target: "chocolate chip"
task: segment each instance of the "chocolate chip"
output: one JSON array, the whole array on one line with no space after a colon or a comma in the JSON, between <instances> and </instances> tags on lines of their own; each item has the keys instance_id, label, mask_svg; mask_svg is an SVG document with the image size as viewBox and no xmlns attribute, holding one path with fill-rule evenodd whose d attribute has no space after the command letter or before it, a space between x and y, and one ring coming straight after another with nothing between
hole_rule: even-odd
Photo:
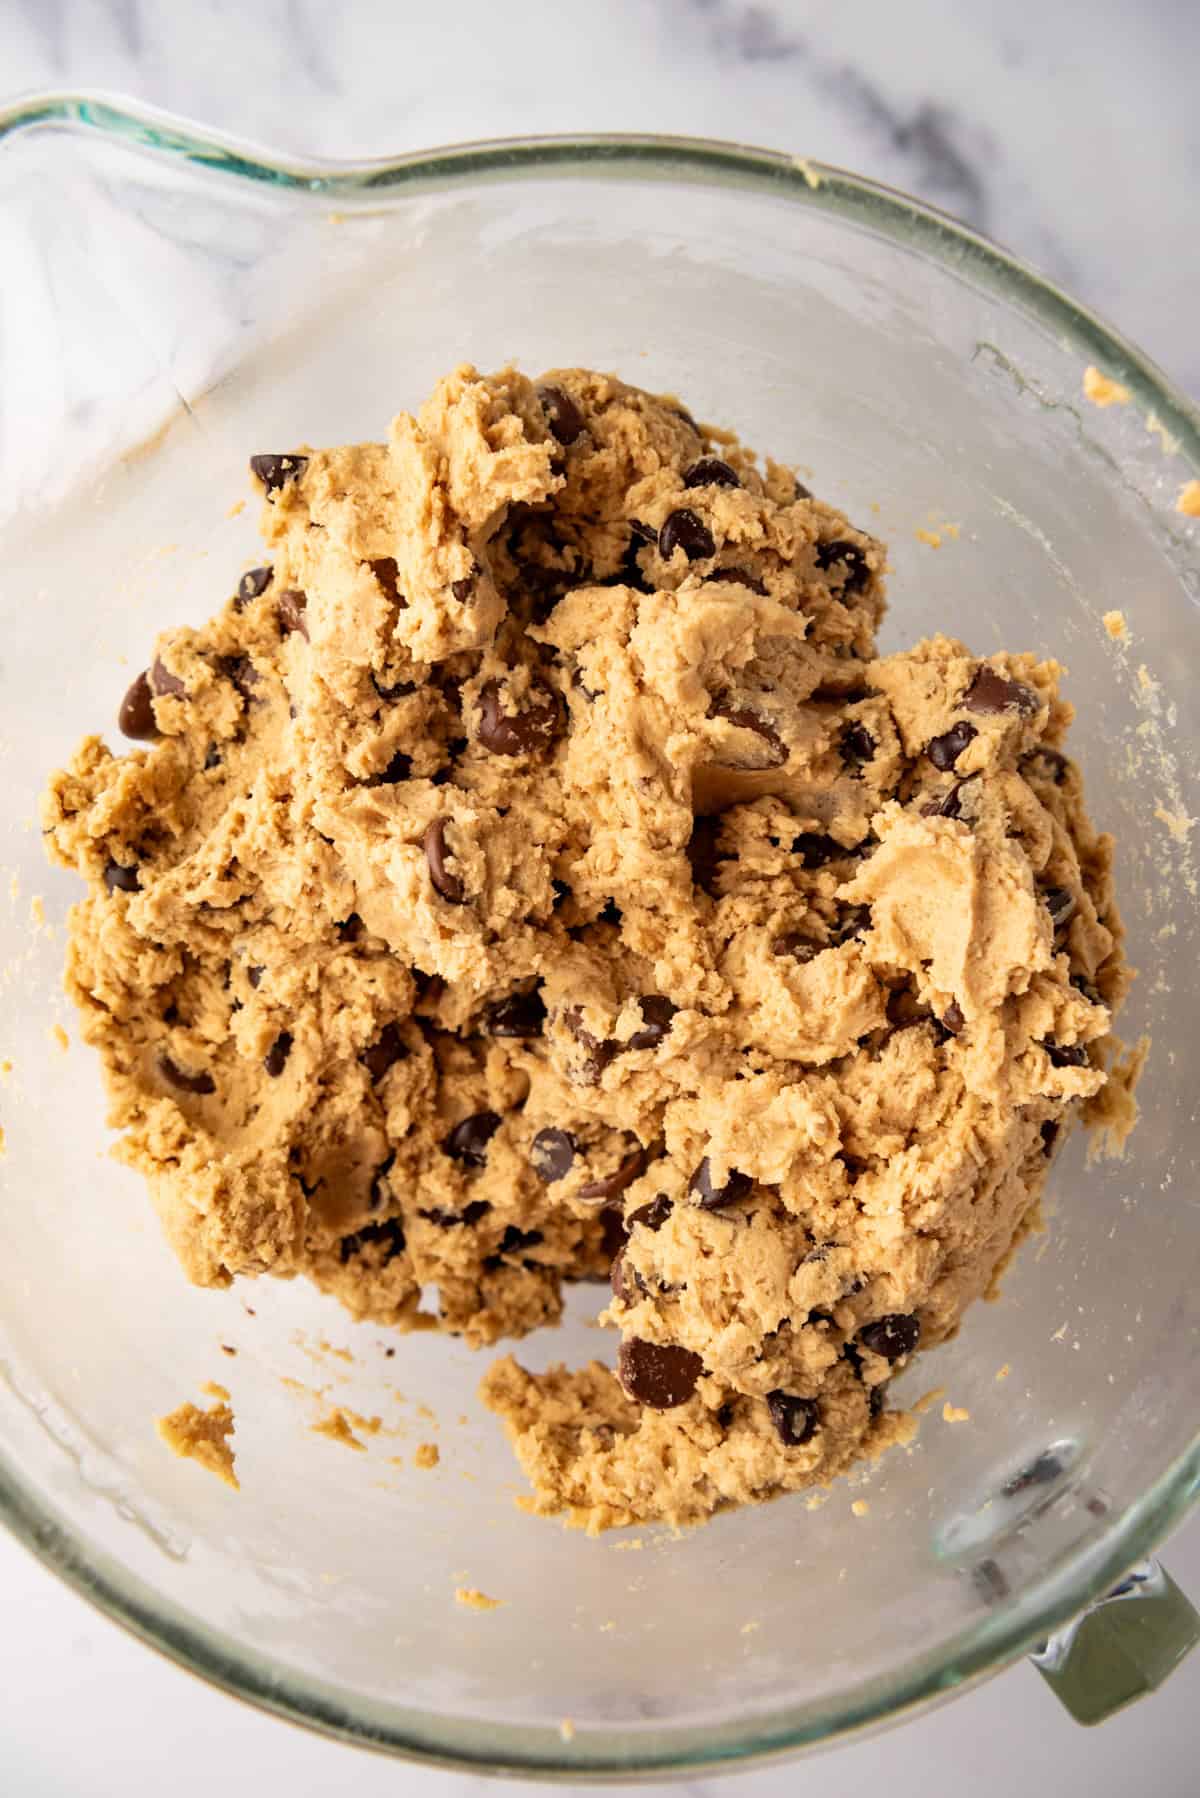
<instances>
[{"instance_id":1,"label":"chocolate chip","mask_svg":"<svg viewBox=\"0 0 1200 1798\"><path fill-rule=\"evenodd\" d=\"M569 1173L574 1161L578 1146L575 1138L570 1132L555 1128L544 1128L536 1134L531 1144L529 1158L534 1172L544 1184L552 1184L562 1179Z\"/></svg>"},{"instance_id":2,"label":"chocolate chip","mask_svg":"<svg viewBox=\"0 0 1200 1798\"><path fill-rule=\"evenodd\" d=\"M976 727L965 721L960 721L944 733L930 741L926 748L926 753L933 764L939 771L946 772L954 768L960 755L977 735Z\"/></svg>"},{"instance_id":3,"label":"chocolate chip","mask_svg":"<svg viewBox=\"0 0 1200 1798\"><path fill-rule=\"evenodd\" d=\"M417 1214L441 1228L472 1227L491 1211L492 1207L488 1201L476 1200L467 1204L461 1213L448 1212L438 1208L423 1209Z\"/></svg>"},{"instance_id":4,"label":"chocolate chip","mask_svg":"<svg viewBox=\"0 0 1200 1798\"><path fill-rule=\"evenodd\" d=\"M271 496L287 484L300 476L307 465L308 457L292 453L265 453L251 456L249 463L252 474L262 485L267 496Z\"/></svg>"},{"instance_id":5,"label":"chocolate chip","mask_svg":"<svg viewBox=\"0 0 1200 1798\"><path fill-rule=\"evenodd\" d=\"M433 887L443 899L452 904L464 904L466 898L464 886L460 878L448 870L446 864L452 853L446 842L446 819L438 817L429 824L424 834L423 845Z\"/></svg>"},{"instance_id":6,"label":"chocolate chip","mask_svg":"<svg viewBox=\"0 0 1200 1798\"><path fill-rule=\"evenodd\" d=\"M486 1026L488 1033L494 1037L522 1039L541 1037L546 1016L546 1006L537 988L529 991L512 993L487 1009Z\"/></svg>"},{"instance_id":7,"label":"chocolate chip","mask_svg":"<svg viewBox=\"0 0 1200 1798\"><path fill-rule=\"evenodd\" d=\"M1060 1044L1048 1038L1042 1045L1052 1065L1056 1068L1072 1068L1089 1066L1089 1059L1086 1046L1082 1044Z\"/></svg>"},{"instance_id":8,"label":"chocolate chip","mask_svg":"<svg viewBox=\"0 0 1200 1798\"><path fill-rule=\"evenodd\" d=\"M246 968L247 978L251 988L258 990L265 970L263 966L259 965L253 965Z\"/></svg>"},{"instance_id":9,"label":"chocolate chip","mask_svg":"<svg viewBox=\"0 0 1200 1798\"><path fill-rule=\"evenodd\" d=\"M276 604L277 616L281 630L286 634L298 631L307 641L309 636L305 615L308 598L304 592L296 589L285 589L279 594Z\"/></svg>"},{"instance_id":10,"label":"chocolate chip","mask_svg":"<svg viewBox=\"0 0 1200 1798\"><path fill-rule=\"evenodd\" d=\"M623 1248L613 1259L610 1271L610 1283L614 1296L626 1304L636 1304L639 1298L647 1292L647 1286L641 1275L629 1265L626 1254Z\"/></svg>"},{"instance_id":11,"label":"chocolate chip","mask_svg":"<svg viewBox=\"0 0 1200 1798\"><path fill-rule=\"evenodd\" d=\"M284 1031L276 1038L264 1058L263 1066L267 1074L272 1077L279 1077L284 1070L289 1056L293 1040L291 1033Z\"/></svg>"},{"instance_id":12,"label":"chocolate chip","mask_svg":"<svg viewBox=\"0 0 1200 1798\"><path fill-rule=\"evenodd\" d=\"M366 783L371 788L400 783L409 779L412 766L411 757L402 751L397 751L384 769L371 776Z\"/></svg>"},{"instance_id":13,"label":"chocolate chip","mask_svg":"<svg viewBox=\"0 0 1200 1798\"><path fill-rule=\"evenodd\" d=\"M864 934L872 925L872 914L869 904L845 905L840 909L838 919L831 931L831 943L835 946L839 946Z\"/></svg>"},{"instance_id":14,"label":"chocolate chip","mask_svg":"<svg viewBox=\"0 0 1200 1798\"><path fill-rule=\"evenodd\" d=\"M247 571L239 579L234 608L239 611L263 593L273 578L273 565L263 565Z\"/></svg>"},{"instance_id":15,"label":"chocolate chip","mask_svg":"<svg viewBox=\"0 0 1200 1798\"><path fill-rule=\"evenodd\" d=\"M960 1007L956 1001L952 1001L942 1014L939 1021L946 1032L953 1036L957 1036L965 1026L965 1019Z\"/></svg>"},{"instance_id":16,"label":"chocolate chip","mask_svg":"<svg viewBox=\"0 0 1200 1798\"><path fill-rule=\"evenodd\" d=\"M381 1245L383 1249L379 1264L384 1267L404 1251L407 1242L402 1219L392 1218L366 1225L359 1231L342 1238L338 1246L340 1262L344 1265L368 1245Z\"/></svg>"},{"instance_id":17,"label":"chocolate chip","mask_svg":"<svg viewBox=\"0 0 1200 1798\"><path fill-rule=\"evenodd\" d=\"M510 1224L506 1226L495 1253L486 1258L484 1265L492 1271L500 1266L504 1257L521 1254L526 1250L540 1245L544 1240L544 1233L538 1230L522 1231L519 1227Z\"/></svg>"},{"instance_id":18,"label":"chocolate chip","mask_svg":"<svg viewBox=\"0 0 1200 1798\"><path fill-rule=\"evenodd\" d=\"M647 1204L636 1209L627 1220L630 1230L636 1223L657 1234L673 1212L673 1202L664 1194L659 1194Z\"/></svg>"},{"instance_id":19,"label":"chocolate chip","mask_svg":"<svg viewBox=\"0 0 1200 1798\"><path fill-rule=\"evenodd\" d=\"M182 1091L201 1096L209 1095L215 1092L215 1083L211 1075L207 1072L192 1074L181 1068L165 1053L161 1053L158 1060L159 1071L164 1079L173 1086Z\"/></svg>"},{"instance_id":20,"label":"chocolate chip","mask_svg":"<svg viewBox=\"0 0 1200 1798\"><path fill-rule=\"evenodd\" d=\"M774 1390L767 1395L767 1405L771 1420L783 1445L788 1447L805 1445L815 1433L819 1419L819 1407L815 1400L790 1394L780 1390Z\"/></svg>"},{"instance_id":21,"label":"chocolate chip","mask_svg":"<svg viewBox=\"0 0 1200 1798\"><path fill-rule=\"evenodd\" d=\"M799 835L791 842L792 853L800 855L803 867L807 870L818 870L834 860L849 855L850 851L828 835L806 832Z\"/></svg>"},{"instance_id":22,"label":"chocolate chip","mask_svg":"<svg viewBox=\"0 0 1200 1798\"><path fill-rule=\"evenodd\" d=\"M622 1342L618 1356L618 1378L627 1395L636 1402L657 1410L667 1410L685 1403L692 1395L704 1366L699 1356L679 1345L654 1343L638 1338L630 1338Z\"/></svg>"},{"instance_id":23,"label":"chocolate chip","mask_svg":"<svg viewBox=\"0 0 1200 1798\"><path fill-rule=\"evenodd\" d=\"M538 396L545 414L548 427L558 442L565 447L575 442L585 428L585 422L582 412L572 396L559 386L548 384L538 389Z\"/></svg>"},{"instance_id":24,"label":"chocolate chip","mask_svg":"<svg viewBox=\"0 0 1200 1798\"><path fill-rule=\"evenodd\" d=\"M622 1162L614 1172L585 1184L575 1196L582 1201L593 1201L613 1198L626 1189L645 1169L648 1159L647 1150L640 1148Z\"/></svg>"},{"instance_id":25,"label":"chocolate chip","mask_svg":"<svg viewBox=\"0 0 1200 1798\"><path fill-rule=\"evenodd\" d=\"M369 560L369 565L374 576L387 598L398 605L407 604L398 589L398 565L393 557L381 557Z\"/></svg>"},{"instance_id":26,"label":"chocolate chip","mask_svg":"<svg viewBox=\"0 0 1200 1798\"><path fill-rule=\"evenodd\" d=\"M590 1084L596 1084L604 1070L620 1051L620 1045L611 1039L599 1039L583 1025L581 1007L575 1006L564 1009L561 1019L567 1029L591 1054L583 1070Z\"/></svg>"},{"instance_id":27,"label":"chocolate chip","mask_svg":"<svg viewBox=\"0 0 1200 1798\"><path fill-rule=\"evenodd\" d=\"M890 1362L894 1362L914 1352L920 1339L921 1329L918 1317L907 1314L891 1314L868 1324L859 1333L859 1341L869 1350Z\"/></svg>"},{"instance_id":28,"label":"chocolate chip","mask_svg":"<svg viewBox=\"0 0 1200 1798\"><path fill-rule=\"evenodd\" d=\"M707 486L740 487L742 483L734 469L726 461L714 456L703 456L693 463L683 474L683 486L688 489Z\"/></svg>"},{"instance_id":29,"label":"chocolate chip","mask_svg":"<svg viewBox=\"0 0 1200 1798\"><path fill-rule=\"evenodd\" d=\"M175 674L156 655L149 672L149 683L153 697L182 696L186 694L186 683Z\"/></svg>"},{"instance_id":30,"label":"chocolate chip","mask_svg":"<svg viewBox=\"0 0 1200 1798\"><path fill-rule=\"evenodd\" d=\"M710 715L721 718L738 728L750 731L762 738L771 748L775 765L782 765L788 758L789 752L787 746L772 724L759 713L745 707L734 706L728 698L718 697L710 706Z\"/></svg>"},{"instance_id":31,"label":"chocolate chip","mask_svg":"<svg viewBox=\"0 0 1200 1798\"><path fill-rule=\"evenodd\" d=\"M1048 910L1053 928L1056 933L1070 921L1076 910L1076 897L1068 888L1056 888L1043 889L1042 898Z\"/></svg>"},{"instance_id":32,"label":"chocolate chip","mask_svg":"<svg viewBox=\"0 0 1200 1798\"><path fill-rule=\"evenodd\" d=\"M110 858L106 863L103 875L104 884L108 892L121 891L126 893L140 891L140 875L137 865L125 866Z\"/></svg>"},{"instance_id":33,"label":"chocolate chip","mask_svg":"<svg viewBox=\"0 0 1200 1798\"><path fill-rule=\"evenodd\" d=\"M765 596L767 592L764 582L755 574L741 566L730 566L715 569L702 577L703 583L720 582L733 582L743 585L760 596Z\"/></svg>"},{"instance_id":34,"label":"chocolate chip","mask_svg":"<svg viewBox=\"0 0 1200 1798\"><path fill-rule=\"evenodd\" d=\"M415 691L415 685L412 681L402 680L390 685L382 684L376 675L372 673L372 683L378 696L386 702L391 702L408 695Z\"/></svg>"},{"instance_id":35,"label":"chocolate chip","mask_svg":"<svg viewBox=\"0 0 1200 1798\"><path fill-rule=\"evenodd\" d=\"M600 1253L610 1263L620 1251L627 1239L627 1235L622 1211L616 1207L605 1207L599 1212L600 1234Z\"/></svg>"},{"instance_id":36,"label":"chocolate chip","mask_svg":"<svg viewBox=\"0 0 1200 1798\"><path fill-rule=\"evenodd\" d=\"M1022 773L1028 778L1035 778L1049 781L1059 787L1064 784L1071 765L1066 757L1059 751L1043 744L1023 755L1019 765Z\"/></svg>"},{"instance_id":37,"label":"chocolate chip","mask_svg":"<svg viewBox=\"0 0 1200 1798\"><path fill-rule=\"evenodd\" d=\"M500 682L489 679L479 693L480 718L477 733L477 740L491 752L512 756L531 753L548 748L562 730L562 709L557 694L535 682L523 710L511 715L502 710Z\"/></svg>"},{"instance_id":38,"label":"chocolate chip","mask_svg":"<svg viewBox=\"0 0 1200 1798\"><path fill-rule=\"evenodd\" d=\"M1027 716L1035 716L1043 702L1035 691L1019 682L1005 678L987 664L983 664L978 669L962 700L964 708L980 715L998 715L1012 710Z\"/></svg>"},{"instance_id":39,"label":"chocolate chip","mask_svg":"<svg viewBox=\"0 0 1200 1798\"><path fill-rule=\"evenodd\" d=\"M502 1121L497 1114L488 1109L463 1118L449 1133L442 1144L445 1154L471 1166L481 1167L486 1164L488 1143Z\"/></svg>"},{"instance_id":40,"label":"chocolate chip","mask_svg":"<svg viewBox=\"0 0 1200 1798\"><path fill-rule=\"evenodd\" d=\"M459 578L451 582L451 590L454 597L458 602L465 604L471 597L475 587L478 573L478 567L470 575Z\"/></svg>"},{"instance_id":41,"label":"chocolate chip","mask_svg":"<svg viewBox=\"0 0 1200 1798\"><path fill-rule=\"evenodd\" d=\"M839 748L842 760L849 767L862 767L873 760L877 746L876 740L862 723L856 721L848 724L843 728L839 741Z\"/></svg>"},{"instance_id":42,"label":"chocolate chip","mask_svg":"<svg viewBox=\"0 0 1200 1798\"><path fill-rule=\"evenodd\" d=\"M118 727L125 736L133 740L154 740L159 734L152 703L152 692L147 671L139 675L126 692L118 712Z\"/></svg>"},{"instance_id":43,"label":"chocolate chip","mask_svg":"<svg viewBox=\"0 0 1200 1798\"><path fill-rule=\"evenodd\" d=\"M260 685L261 677L248 655L240 655L220 659L221 671L247 700L254 698L254 689Z\"/></svg>"},{"instance_id":44,"label":"chocolate chip","mask_svg":"<svg viewBox=\"0 0 1200 1798\"><path fill-rule=\"evenodd\" d=\"M679 508L670 513L658 533L658 551L664 561L669 561L677 548L681 548L689 561L712 556L715 552L715 542L709 529L696 512L689 508Z\"/></svg>"},{"instance_id":45,"label":"chocolate chip","mask_svg":"<svg viewBox=\"0 0 1200 1798\"><path fill-rule=\"evenodd\" d=\"M384 1026L377 1040L359 1055L359 1059L366 1069L373 1084L377 1084L395 1064L408 1058L409 1050L400 1032L398 1024L393 1021Z\"/></svg>"},{"instance_id":46,"label":"chocolate chip","mask_svg":"<svg viewBox=\"0 0 1200 1798\"><path fill-rule=\"evenodd\" d=\"M718 884L719 867L723 858L719 850L720 818L715 816L697 816L694 821L692 834L687 847L687 855L691 869L693 884L714 899L719 897Z\"/></svg>"},{"instance_id":47,"label":"chocolate chip","mask_svg":"<svg viewBox=\"0 0 1200 1798\"><path fill-rule=\"evenodd\" d=\"M627 1048L636 1050L652 1049L669 1033L677 1007L663 995L644 995L638 1002L645 1025L629 1038Z\"/></svg>"},{"instance_id":48,"label":"chocolate chip","mask_svg":"<svg viewBox=\"0 0 1200 1798\"><path fill-rule=\"evenodd\" d=\"M961 818L961 809L964 790L978 780L979 776L967 776L964 780L956 782L942 797L934 799L922 807L922 815L927 817L940 816L956 819Z\"/></svg>"},{"instance_id":49,"label":"chocolate chip","mask_svg":"<svg viewBox=\"0 0 1200 1798\"><path fill-rule=\"evenodd\" d=\"M644 544L654 543L657 539L657 533L653 527L638 519L629 519L627 523L632 537Z\"/></svg>"},{"instance_id":50,"label":"chocolate chip","mask_svg":"<svg viewBox=\"0 0 1200 1798\"><path fill-rule=\"evenodd\" d=\"M1041 1140L1044 1154L1049 1157L1055 1148L1060 1128L1059 1122L1053 1119L1049 1119L1042 1122L1040 1129Z\"/></svg>"},{"instance_id":51,"label":"chocolate chip","mask_svg":"<svg viewBox=\"0 0 1200 1798\"><path fill-rule=\"evenodd\" d=\"M210 771L222 765L222 756L216 744L211 742L207 749L203 767L205 771Z\"/></svg>"},{"instance_id":52,"label":"chocolate chip","mask_svg":"<svg viewBox=\"0 0 1200 1798\"><path fill-rule=\"evenodd\" d=\"M809 937L799 930L786 933L775 939L772 945L772 952L777 956L788 956L803 964L812 960L826 946Z\"/></svg>"},{"instance_id":53,"label":"chocolate chip","mask_svg":"<svg viewBox=\"0 0 1200 1798\"><path fill-rule=\"evenodd\" d=\"M870 570L865 553L859 546L846 540L835 540L816 545L816 565L826 572L838 564L844 566L843 587L847 594L859 591L866 585L870 577Z\"/></svg>"},{"instance_id":54,"label":"chocolate chip","mask_svg":"<svg viewBox=\"0 0 1200 1798\"><path fill-rule=\"evenodd\" d=\"M868 1411L869 1417L873 1420L882 1414L885 1406L886 1388L886 1383L882 1382L867 1389Z\"/></svg>"},{"instance_id":55,"label":"chocolate chip","mask_svg":"<svg viewBox=\"0 0 1200 1798\"><path fill-rule=\"evenodd\" d=\"M364 928L361 917L356 913L352 913L345 919L336 923L334 927L340 942L352 944L358 940L362 933Z\"/></svg>"},{"instance_id":56,"label":"chocolate chip","mask_svg":"<svg viewBox=\"0 0 1200 1798\"><path fill-rule=\"evenodd\" d=\"M688 1190L698 1208L709 1210L717 1210L745 1198L753 1188L753 1178L735 1169L731 1169L724 1184L718 1187L713 1186L710 1159L705 1157L692 1175Z\"/></svg>"}]
</instances>

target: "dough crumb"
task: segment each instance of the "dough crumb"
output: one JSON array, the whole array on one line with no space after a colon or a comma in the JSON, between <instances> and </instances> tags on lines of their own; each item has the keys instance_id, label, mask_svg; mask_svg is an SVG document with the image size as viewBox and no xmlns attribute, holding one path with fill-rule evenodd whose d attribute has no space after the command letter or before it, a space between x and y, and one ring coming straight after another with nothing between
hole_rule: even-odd
<instances>
[{"instance_id":1,"label":"dough crumb","mask_svg":"<svg viewBox=\"0 0 1200 1798\"><path fill-rule=\"evenodd\" d=\"M413 1456L414 1464L417 1468L425 1470L436 1468L440 1460L440 1454L437 1444L430 1442L423 1442L418 1445Z\"/></svg>"},{"instance_id":2,"label":"dough crumb","mask_svg":"<svg viewBox=\"0 0 1200 1798\"><path fill-rule=\"evenodd\" d=\"M229 1390L221 1383L209 1380L202 1383L200 1390L206 1395L227 1403L231 1397Z\"/></svg>"},{"instance_id":3,"label":"dough crumb","mask_svg":"<svg viewBox=\"0 0 1200 1798\"><path fill-rule=\"evenodd\" d=\"M947 1401L943 1406L942 1415L945 1422L953 1424L969 1421L971 1413L968 1408L956 1406Z\"/></svg>"},{"instance_id":4,"label":"dough crumb","mask_svg":"<svg viewBox=\"0 0 1200 1798\"><path fill-rule=\"evenodd\" d=\"M565 1717L560 1720L559 1729L560 1737L566 1744L575 1740L576 1728L574 1721L569 1717Z\"/></svg>"},{"instance_id":5,"label":"dough crumb","mask_svg":"<svg viewBox=\"0 0 1200 1798\"><path fill-rule=\"evenodd\" d=\"M228 1440L234 1429L234 1413L227 1402L217 1401L205 1410L188 1401L156 1421L156 1427L159 1435L171 1450L180 1457L193 1460L235 1489L240 1489L235 1470L235 1457Z\"/></svg>"},{"instance_id":6,"label":"dough crumb","mask_svg":"<svg viewBox=\"0 0 1200 1798\"><path fill-rule=\"evenodd\" d=\"M862 1499L854 1500L851 1506L851 1510L854 1516L861 1518L869 1514L870 1507L868 1501Z\"/></svg>"},{"instance_id":7,"label":"dough crumb","mask_svg":"<svg viewBox=\"0 0 1200 1798\"><path fill-rule=\"evenodd\" d=\"M455 1600L459 1605L479 1611L490 1611L500 1607L505 1601L490 1596L475 1588L460 1586L455 1589Z\"/></svg>"},{"instance_id":8,"label":"dough crumb","mask_svg":"<svg viewBox=\"0 0 1200 1798\"><path fill-rule=\"evenodd\" d=\"M817 191L823 184L823 177L818 169L813 167L808 159L803 157L796 157L794 161L794 165L802 176L807 186L812 190Z\"/></svg>"},{"instance_id":9,"label":"dough crumb","mask_svg":"<svg viewBox=\"0 0 1200 1798\"><path fill-rule=\"evenodd\" d=\"M70 1040L68 1034L61 1024L56 1023L48 1033L50 1039L63 1054L67 1053L70 1046Z\"/></svg>"},{"instance_id":10,"label":"dough crumb","mask_svg":"<svg viewBox=\"0 0 1200 1798\"><path fill-rule=\"evenodd\" d=\"M45 927L47 920L45 910L44 901L41 895L34 895L30 902L30 910L31 920L36 928Z\"/></svg>"},{"instance_id":11,"label":"dough crumb","mask_svg":"<svg viewBox=\"0 0 1200 1798\"><path fill-rule=\"evenodd\" d=\"M1162 453L1169 457L1176 455L1180 448L1179 440L1169 432L1156 413L1152 412L1146 418L1146 429L1148 434L1158 436Z\"/></svg>"},{"instance_id":12,"label":"dough crumb","mask_svg":"<svg viewBox=\"0 0 1200 1798\"><path fill-rule=\"evenodd\" d=\"M918 1398L911 1407L912 1412L917 1416L924 1415L940 1400L945 1396L946 1388L941 1385L928 1391Z\"/></svg>"},{"instance_id":13,"label":"dough crumb","mask_svg":"<svg viewBox=\"0 0 1200 1798\"><path fill-rule=\"evenodd\" d=\"M368 1435L377 1434L382 1426L380 1417L366 1418L350 1410L335 1406L327 1416L311 1426L313 1432L360 1452L366 1452L366 1444L354 1433L356 1429Z\"/></svg>"},{"instance_id":14,"label":"dough crumb","mask_svg":"<svg viewBox=\"0 0 1200 1798\"><path fill-rule=\"evenodd\" d=\"M1172 838L1179 843L1185 843L1195 822L1194 819L1180 812L1173 812L1161 804L1155 806L1154 815L1167 829Z\"/></svg>"},{"instance_id":15,"label":"dough crumb","mask_svg":"<svg viewBox=\"0 0 1200 1798\"><path fill-rule=\"evenodd\" d=\"M1086 398L1099 408L1103 409L1115 404L1122 405L1127 404L1131 397L1130 390L1123 384L1105 375L1094 365L1089 365L1085 370L1083 378L1083 391Z\"/></svg>"},{"instance_id":16,"label":"dough crumb","mask_svg":"<svg viewBox=\"0 0 1200 1798\"><path fill-rule=\"evenodd\" d=\"M941 533L923 528L917 528L914 533L916 539L933 549L940 549L942 542Z\"/></svg>"},{"instance_id":17,"label":"dough crumb","mask_svg":"<svg viewBox=\"0 0 1200 1798\"><path fill-rule=\"evenodd\" d=\"M1002 1381L1010 1377L1011 1369L1010 1363L1005 1362L997 1371L994 1377L997 1382Z\"/></svg>"},{"instance_id":18,"label":"dough crumb","mask_svg":"<svg viewBox=\"0 0 1200 1798\"><path fill-rule=\"evenodd\" d=\"M1087 1104L1084 1116L1090 1131L1088 1161L1123 1158L1129 1137L1140 1114L1135 1092L1145 1067L1151 1047L1151 1037L1144 1035L1122 1054L1117 1053L1105 1084Z\"/></svg>"},{"instance_id":19,"label":"dough crumb","mask_svg":"<svg viewBox=\"0 0 1200 1798\"><path fill-rule=\"evenodd\" d=\"M1123 613L1118 609L1113 609L1103 614L1103 625L1109 637L1116 641L1125 641L1128 636L1127 622Z\"/></svg>"},{"instance_id":20,"label":"dough crumb","mask_svg":"<svg viewBox=\"0 0 1200 1798\"><path fill-rule=\"evenodd\" d=\"M1181 489L1176 501L1176 509L1180 514L1191 517L1200 517L1200 480L1193 479L1186 483Z\"/></svg>"}]
</instances>

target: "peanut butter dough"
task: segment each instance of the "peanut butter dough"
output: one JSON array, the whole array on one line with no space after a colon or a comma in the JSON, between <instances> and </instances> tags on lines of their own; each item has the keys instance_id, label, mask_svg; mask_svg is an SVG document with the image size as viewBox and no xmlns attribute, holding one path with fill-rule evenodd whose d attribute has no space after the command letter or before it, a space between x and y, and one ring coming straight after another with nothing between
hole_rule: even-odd
<instances>
[{"instance_id":1,"label":"peanut butter dough","mask_svg":"<svg viewBox=\"0 0 1200 1798\"><path fill-rule=\"evenodd\" d=\"M694 421L680 405L586 370L485 376L461 367L380 443L254 457L268 555L204 629L168 629L121 707L121 728L144 746L119 758L92 736L53 779L44 809L50 852L89 884L73 915L67 977L87 1041L101 1051L124 1158L146 1176L169 1238L193 1281L305 1273L359 1316L402 1329L438 1327L483 1346L557 1320L564 1281L611 1275L619 1365L533 1375L502 1359L483 1381L544 1510L596 1527L659 1518L678 1522L824 1480L912 1428L886 1405L886 1382L916 1349L945 1341L1029 1228L1055 1143L1106 1077L1097 1051L1125 985L1107 839L1086 818L1054 664L938 638L878 659L884 549L777 465Z\"/></svg>"}]
</instances>

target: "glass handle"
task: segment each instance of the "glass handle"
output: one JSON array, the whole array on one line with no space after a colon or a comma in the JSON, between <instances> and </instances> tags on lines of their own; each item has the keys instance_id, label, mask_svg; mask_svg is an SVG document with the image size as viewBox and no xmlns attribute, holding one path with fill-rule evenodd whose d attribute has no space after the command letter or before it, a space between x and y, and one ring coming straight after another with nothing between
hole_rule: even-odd
<instances>
[{"instance_id":1,"label":"glass handle","mask_svg":"<svg viewBox=\"0 0 1200 1798\"><path fill-rule=\"evenodd\" d=\"M1135 1566L1114 1590L1031 1652L1030 1659L1074 1720L1085 1725L1098 1724L1140 1696L1157 1689L1200 1639L1200 1615L1164 1569L1152 1558Z\"/></svg>"}]
</instances>

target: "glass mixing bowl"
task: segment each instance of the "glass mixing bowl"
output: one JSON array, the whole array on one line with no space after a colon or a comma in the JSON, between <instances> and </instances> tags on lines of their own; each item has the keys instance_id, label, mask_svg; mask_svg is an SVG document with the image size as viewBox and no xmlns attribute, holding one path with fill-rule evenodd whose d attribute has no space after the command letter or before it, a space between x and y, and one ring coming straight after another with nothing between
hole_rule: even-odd
<instances>
[{"instance_id":1,"label":"glass mixing bowl","mask_svg":"<svg viewBox=\"0 0 1200 1798\"><path fill-rule=\"evenodd\" d=\"M4 333L0 343L2 842L3 1043L0 1298L0 1512L38 1554L108 1612L209 1679L284 1715L376 1747L448 1762L567 1774L678 1769L792 1749L895 1716L1006 1663L1097 1599L1179 1519L1197 1487L1200 1282L1194 972L1200 950L1191 818L1200 813L1197 528L1174 508L1182 482L1200 473L1200 420L1139 353L997 249L916 203L831 169L718 144L632 138L484 145L350 168L288 165L114 104L54 97L0 115ZM1120 838L1119 883L1139 977L1121 1031L1154 1039L1128 1157L1089 1164L1079 1135L1054 1170L1049 1233L1025 1247L994 1304L904 1377L907 1398L941 1385L970 1422L947 1423L935 1402L913 1447L827 1495L723 1516L688 1535L631 1531L594 1541L518 1510L519 1474L473 1392L484 1362L452 1340L386 1339L298 1281L192 1290L165 1247L139 1179L109 1161L98 1066L78 1045L60 985L64 917L76 885L44 864L35 814L40 783L86 730L104 728L159 628L206 617L255 551L245 460L251 451L372 436L459 358L490 368L513 356L528 368L589 363L665 391L811 472L815 488L892 544L890 649L946 627L984 654L1008 645L1062 658L1093 810ZM211 1379L233 1392L240 1494L165 1452L152 1423ZM523 1345L533 1364L612 1350L591 1325L602 1294L579 1287L563 1329ZM336 1402L384 1424L357 1454L308 1428ZM1087 363L1126 384L1129 402L1097 410L1081 393ZM454 1602L458 1586L505 1601L486 1615ZM423 1440L440 1444L439 1468L413 1466Z\"/></svg>"}]
</instances>

